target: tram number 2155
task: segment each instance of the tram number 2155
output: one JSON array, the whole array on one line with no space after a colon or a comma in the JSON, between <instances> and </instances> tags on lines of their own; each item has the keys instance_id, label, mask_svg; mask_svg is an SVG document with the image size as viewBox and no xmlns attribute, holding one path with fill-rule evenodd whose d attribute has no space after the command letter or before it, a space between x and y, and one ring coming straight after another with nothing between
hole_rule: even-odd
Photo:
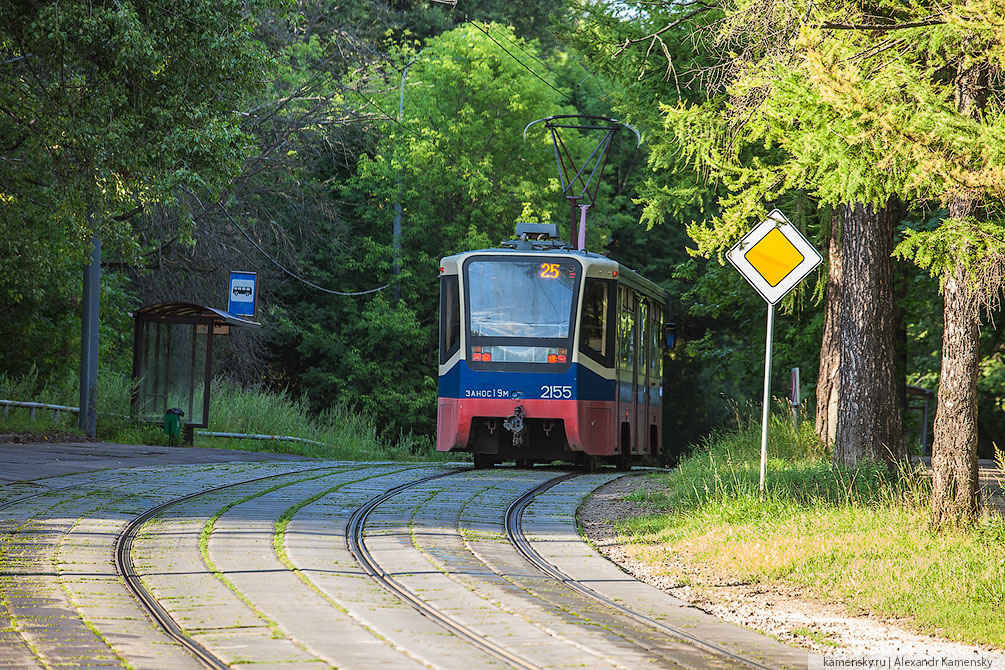
<instances>
[{"instance_id":1,"label":"tram number 2155","mask_svg":"<svg viewBox=\"0 0 1005 670\"><path fill-rule=\"evenodd\" d=\"M542 399L570 399L573 397L571 385L545 385L541 387Z\"/></svg>"}]
</instances>

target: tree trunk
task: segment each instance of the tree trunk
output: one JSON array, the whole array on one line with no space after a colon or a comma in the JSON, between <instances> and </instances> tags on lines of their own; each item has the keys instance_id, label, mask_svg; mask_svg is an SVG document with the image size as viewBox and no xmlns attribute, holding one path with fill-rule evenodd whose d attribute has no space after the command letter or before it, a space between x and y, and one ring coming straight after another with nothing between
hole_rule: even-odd
<instances>
[{"instance_id":1,"label":"tree trunk","mask_svg":"<svg viewBox=\"0 0 1005 670\"><path fill-rule=\"evenodd\" d=\"M944 289L945 300L942 357L934 430L932 465L933 470L931 507L933 523L937 526L953 526L968 522L976 517L978 506L977 451L977 396L979 313L976 297L968 284L965 270L956 269L946 277Z\"/></svg>"},{"instance_id":2,"label":"tree trunk","mask_svg":"<svg viewBox=\"0 0 1005 670\"><path fill-rule=\"evenodd\" d=\"M931 504L932 522L939 527L965 524L976 518L979 501L977 482L977 409L978 344L980 320L979 297L973 289L962 257L969 252L965 249L957 249L952 252L960 260L955 267L944 275L944 329L940 378L933 435L933 487ZM989 65L979 60L958 71L954 84L957 106L962 116L981 118L986 106L989 89ZM978 201L972 193L958 193L949 198L949 219L965 220L978 214Z\"/></svg>"},{"instance_id":3,"label":"tree trunk","mask_svg":"<svg viewBox=\"0 0 1005 670\"><path fill-rule=\"evenodd\" d=\"M893 230L902 212L898 206L879 207L857 203L852 206L840 205L842 283L840 321L840 356L838 415L834 454L835 463L852 466L870 460L884 460L892 463L905 455L904 440L895 369L896 333L893 294Z\"/></svg>"},{"instance_id":4,"label":"tree trunk","mask_svg":"<svg viewBox=\"0 0 1005 670\"><path fill-rule=\"evenodd\" d=\"M837 404L839 385L840 338L839 334L841 301L841 278L840 217L836 214L832 217L828 256L828 274L825 292L825 311L817 387L815 431L819 439L826 444L832 445L835 439L837 420Z\"/></svg>"}]
</instances>

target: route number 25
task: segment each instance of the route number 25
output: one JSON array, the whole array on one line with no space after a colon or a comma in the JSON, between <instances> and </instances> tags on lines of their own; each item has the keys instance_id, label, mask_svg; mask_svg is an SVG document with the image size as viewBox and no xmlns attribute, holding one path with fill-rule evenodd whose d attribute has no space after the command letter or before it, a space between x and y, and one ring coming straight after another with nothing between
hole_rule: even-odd
<instances>
[{"instance_id":1,"label":"route number 25","mask_svg":"<svg viewBox=\"0 0 1005 670\"><path fill-rule=\"evenodd\" d=\"M540 275L541 278L559 278L560 274L559 269L559 264L555 263L544 263L539 266L541 270Z\"/></svg>"},{"instance_id":2,"label":"route number 25","mask_svg":"<svg viewBox=\"0 0 1005 670\"><path fill-rule=\"evenodd\" d=\"M541 387L542 399L572 399L572 387L568 385L546 385Z\"/></svg>"}]
</instances>

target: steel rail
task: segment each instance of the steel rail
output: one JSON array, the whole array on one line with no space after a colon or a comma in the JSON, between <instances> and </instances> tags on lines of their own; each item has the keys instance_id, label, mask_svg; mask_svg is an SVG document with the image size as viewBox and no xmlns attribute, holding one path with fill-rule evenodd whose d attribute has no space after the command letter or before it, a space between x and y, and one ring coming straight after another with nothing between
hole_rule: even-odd
<instances>
[{"instance_id":1,"label":"steel rail","mask_svg":"<svg viewBox=\"0 0 1005 670\"><path fill-rule=\"evenodd\" d=\"M743 664L758 670L774 670L770 667L756 661L735 653L716 644L700 638L680 628L663 623L618 603L566 574L539 554L524 534L522 520L525 509L534 498L552 487L579 474L571 473L544 482L525 493L506 509L504 525L506 534L521 555L536 568L546 575L561 582L578 593L600 602L645 625L652 627L681 641L711 653Z\"/></svg>"},{"instance_id":2,"label":"steel rail","mask_svg":"<svg viewBox=\"0 0 1005 670\"><path fill-rule=\"evenodd\" d=\"M259 440L273 441L278 443L285 442L292 442L301 443L331 448L335 448L334 445L322 442L291 436L243 433L223 432L198 430L193 433L197 437L208 437Z\"/></svg>"},{"instance_id":3,"label":"steel rail","mask_svg":"<svg viewBox=\"0 0 1005 670\"><path fill-rule=\"evenodd\" d=\"M431 619L452 633L496 658L515 667L531 670L540 670L540 666L534 664L471 631L463 624L424 601L392 576L383 570L366 547L364 539L364 527L368 516L378 506L397 495L409 489L432 480L459 473L452 472L434 475L403 484L373 498L353 512L346 527L346 542L350 551L369 576L391 593L423 615Z\"/></svg>"},{"instance_id":4,"label":"steel rail","mask_svg":"<svg viewBox=\"0 0 1005 670\"><path fill-rule=\"evenodd\" d=\"M57 492L81 487L80 483L66 486L54 488L46 488L46 490L20 497L0 503L0 510L2 510L28 500L48 495ZM11 482L14 483L26 483L24 482Z\"/></svg>"},{"instance_id":5,"label":"steel rail","mask_svg":"<svg viewBox=\"0 0 1005 670\"><path fill-rule=\"evenodd\" d=\"M195 492L166 502L149 509L126 525L117 538L114 551L114 560L117 573L122 577L128 589L157 624L173 639L194 655L199 661L212 670L230 670L231 666L221 660L205 647L188 635L152 594L144 586L140 577L136 574L131 555L132 544L140 528L148 521L167 509L202 496L237 486L311 472L330 470L336 471L343 470L346 466L329 466L292 471L245 480Z\"/></svg>"}]
</instances>

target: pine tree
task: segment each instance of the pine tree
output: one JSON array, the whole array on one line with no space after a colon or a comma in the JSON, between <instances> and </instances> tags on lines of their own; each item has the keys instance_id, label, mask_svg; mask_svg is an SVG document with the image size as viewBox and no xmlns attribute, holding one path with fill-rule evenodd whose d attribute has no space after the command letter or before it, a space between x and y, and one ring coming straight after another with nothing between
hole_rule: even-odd
<instances>
[{"instance_id":1,"label":"pine tree","mask_svg":"<svg viewBox=\"0 0 1005 670\"><path fill-rule=\"evenodd\" d=\"M936 231L911 234L896 251L941 278L945 295L945 334L934 448L933 520L940 525L967 522L977 511L976 468L976 379L980 307L994 305L1001 286L1003 259L1003 221L991 217L1001 197L1005 164L1002 136L1005 126L997 65L1002 60L1001 4L992 0L934 6L878 3L867 8L833 4L807 4L797 35L785 45L789 53L747 63L729 90L732 127L746 144L758 141L785 151L778 163L741 160L734 176L738 203L777 193L784 185L808 188L825 202L889 203L894 198L914 206L948 206L948 216ZM765 5L737 3L724 11L735 20ZM843 289L855 280L843 253ZM843 250L848 250L847 230L843 230ZM853 391L841 379L841 394ZM709 230L709 240L723 230Z\"/></svg>"}]
</instances>

